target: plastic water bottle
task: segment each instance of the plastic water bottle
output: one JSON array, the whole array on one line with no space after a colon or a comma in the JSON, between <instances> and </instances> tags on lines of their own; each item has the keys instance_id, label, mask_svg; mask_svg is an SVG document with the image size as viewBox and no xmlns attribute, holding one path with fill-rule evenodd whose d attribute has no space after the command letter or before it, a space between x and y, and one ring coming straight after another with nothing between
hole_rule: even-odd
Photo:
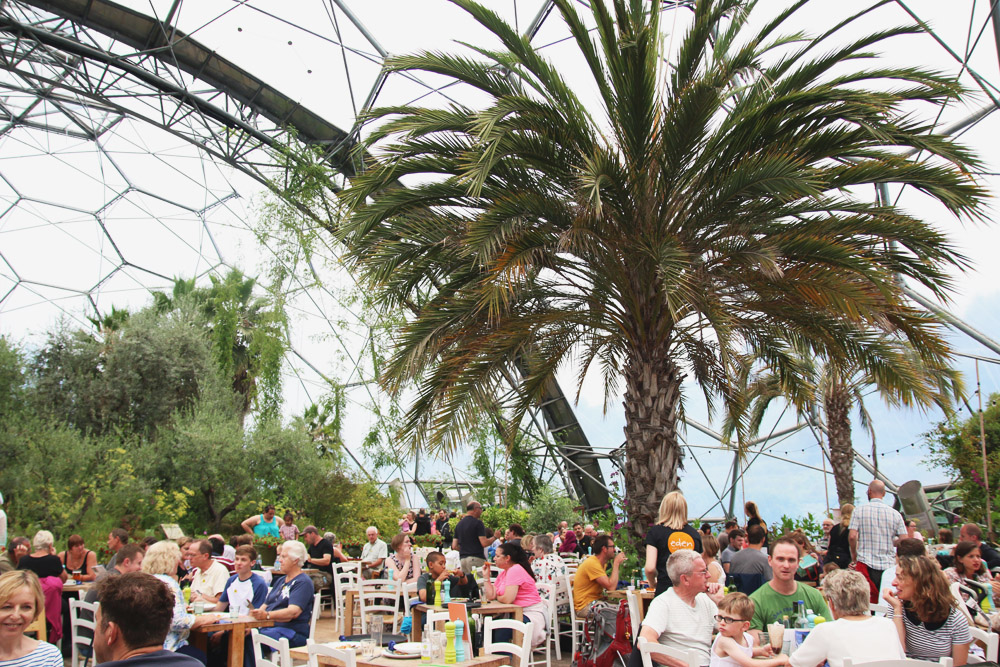
<instances>
[{"instance_id":1,"label":"plastic water bottle","mask_svg":"<svg viewBox=\"0 0 1000 667\"><path fill-rule=\"evenodd\" d=\"M816 615L812 609L807 609L806 613L807 625L808 628L811 629L815 627L815 623Z\"/></svg>"},{"instance_id":2,"label":"plastic water bottle","mask_svg":"<svg viewBox=\"0 0 1000 667\"><path fill-rule=\"evenodd\" d=\"M588 546L587 552L589 557L590 556L592 555L592 547Z\"/></svg>"},{"instance_id":3,"label":"plastic water bottle","mask_svg":"<svg viewBox=\"0 0 1000 667\"><path fill-rule=\"evenodd\" d=\"M386 570L387 574L387 578L390 583L387 588L390 590L394 590L394 584L391 582L394 582L394 572L393 563L390 561L387 566Z\"/></svg>"}]
</instances>

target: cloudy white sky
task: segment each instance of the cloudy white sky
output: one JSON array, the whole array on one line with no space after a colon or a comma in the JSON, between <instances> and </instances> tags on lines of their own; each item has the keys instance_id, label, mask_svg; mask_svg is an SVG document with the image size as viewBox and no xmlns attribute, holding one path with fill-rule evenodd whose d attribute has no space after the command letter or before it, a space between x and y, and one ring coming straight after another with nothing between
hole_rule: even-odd
<instances>
[{"instance_id":1,"label":"cloudy white sky","mask_svg":"<svg viewBox=\"0 0 1000 667\"><path fill-rule=\"evenodd\" d=\"M165 276L202 274L221 260L252 272L266 265L268 255L248 232L261 202L258 184L224 166L203 163L191 147L139 123L126 123L99 155L84 142L23 132L6 134L0 141L0 167L8 185L0 184L0 198L16 207L0 219L0 249L9 265L0 264L0 305L0 331L32 345L59 316L80 319L89 303L65 287L90 290L99 306L142 304L148 297L147 287L163 288ZM444 0L356 0L282 3L203 0L180 3L179 27L341 128L349 128L378 78L381 53L406 53L421 49L462 50L461 42L488 44L483 29ZM947 127L989 102L969 70L989 87L1000 81L987 0L921 1L890 4L865 18L862 29L911 21L907 7L939 33L940 42L927 35L898 39L883 56L895 63L922 64L959 74L974 94L965 102L941 110L940 122ZM998 232L992 225L953 221L912 193L894 191L905 205L948 230L974 267L957 278L952 311L989 335L996 330L1000 263L995 260ZM364 379L351 369L357 352L346 324L329 325L328 319L352 319L339 294L349 279L332 267L321 268L329 288L294 300L294 348L320 372L346 380ZM826 509L821 472L762 458L749 469L736 499L756 499L766 518ZM881 467L895 481L944 482L943 472L927 468L925 448L910 446L942 416L883 409L872 395ZM476 102L467 92L428 76L416 80L393 75L378 91L378 104ZM603 449L623 442L620 400L603 416L600 383L587 379L577 413L592 443ZM557 12L544 21L534 41L587 91ZM323 392L318 377L300 358L290 357L287 412L297 413ZM814 33L829 27L842 16L868 6L868 0L833 3L817 0L794 26ZM720 515L711 487L689 455L682 483L694 514ZM991 116L963 133L963 140L981 150L989 171L997 171L997 119ZM542 0L490 0L487 4L523 31L540 12ZM778 454L819 468L819 450L813 437L803 432L775 446ZM370 421L367 386L352 391L349 439L357 446ZM696 448L698 461L715 488L720 490L732 459L728 453ZM690 12L668 11L663 21L667 46L674 49ZM128 0L129 7L163 17L172 3L165 0ZM984 393L1000 389L1000 368L981 363ZM112 237L132 264L150 271L112 271L120 262L110 244ZM958 351L993 355L967 337L955 337ZM707 421L696 390L688 390L690 416ZM710 438L690 429L686 440L693 445L714 445ZM769 0L760 2L760 16L769 16L785 3ZM452 462L428 465L426 474L445 474ZM111 236L104 235L90 213L101 211ZM566 394L573 394L571 372L560 378ZM793 423L775 412L771 419L780 429ZM855 429L858 449L871 447L863 433ZM118 198L129 184L144 192ZM354 24L342 7L349 8L368 35ZM30 273L33 285L16 282ZM971 54L967 68L957 61ZM195 211L211 206L201 219Z\"/></svg>"}]
</instances>

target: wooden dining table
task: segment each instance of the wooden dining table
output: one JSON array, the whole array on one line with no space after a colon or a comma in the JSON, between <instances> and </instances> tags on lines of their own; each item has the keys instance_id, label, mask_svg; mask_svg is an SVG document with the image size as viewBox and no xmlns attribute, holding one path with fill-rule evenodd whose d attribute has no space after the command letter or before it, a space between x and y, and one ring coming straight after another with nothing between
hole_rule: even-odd
<instances>
[{"instance_id":1,"label":"wooden dining table","mask_svg":"<svg viewBox=\"0 0 1000 667\"><path fill-rule=\"evenodd\" d=\"M220 616L217 621L200 626L191 630L190 635L191 644L207 653L208 639L209 635L215 632L224 631L229 633L228 642L228 656L227 667L242 667L244 659L244 645L246 630L252 628L269 627L274 625L274 621L266 620L258 620L248 615L235 618Z\"/></svg>"},{"instance_id":2,"label":"wooden dining table","mask_svg":"<svg viewBox=\"0 0 1000 667\"><path fill-rule=\"evenodd\" d=\"M513 604L507 604L496 602L488 602L476 607L469 607L467 612L471 615L487 616L492 615L511 614L516 621L523 622L523 607ZM412 607L412 635L413 641L421 641L426 612L435 608L426 604L420 604Z\"/></svg>"},{"instance_id":3,"label":"wooden dining table","mask_svg":"<svg viewBox=\"0 0 1000 667\"><path fill-rule=\"evenodd\" d=\"M506 655L481 655L471 659L446 665L441 661L431 663L431 667L502 667L510 664L510 657ZM416 658L409 660L401 660L397 658L389 658L382 656L371 658L362 657L359 652L356 659L356 667L401 667L401 665L418 663L422 665L427 664ZM308 652L305 646L289 650L292 661L308 661ZM318 655L318 663L327 667L345 667L342 661L323 655ZM331 642L330 646L334 646L340 642Z\"/></svg>"}]
</instances>

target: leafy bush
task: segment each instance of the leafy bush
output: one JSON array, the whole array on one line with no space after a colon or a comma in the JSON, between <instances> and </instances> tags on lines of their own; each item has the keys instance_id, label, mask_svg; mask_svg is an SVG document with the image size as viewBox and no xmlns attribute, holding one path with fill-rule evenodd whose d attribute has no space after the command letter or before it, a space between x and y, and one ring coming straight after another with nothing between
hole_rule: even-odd
<instances>
[{"instance_id":1,"label":"leafy bush","mask_svg":"<svg viewBox=\"0 0 1000 667\"><path fill-rule=\"evenodd\" d=\"M805 517L791 518L784 514L776 525L775 523L771 528L771 533L777 537L790 533L796 530L802 530L803 532L811 542L815 542L823 536L821 521L816 518L812 513L808 513Z\"/></svg>"},{"instance_id":2,"label":"leafy bush","mask_svg":"<svg viewBox=\"0 0 1000 667\"><path fill-rule=\"evenodd\" d=\"M577 503L571 499L561 490L550 486L546 486L537 492L528 512L528 517L523 525L528 533L536 534L544 532L551 532L557 530L561 521L567 521L571 524L575 521L582 521L582 516L577 509Z\"/></svg>"},{"instance_id":3,"label":"leafy bush","mask_svg":"<svg viewBox=\"0 0 1000 667\"><path fill-rule=\"evenodd\" d=\"M494 506L484 509L481 519L490 530L499 529L504 532L512 523L517 523L524 526L528 519L529 511L499 506Z\"/></svg>"}]
</instances>

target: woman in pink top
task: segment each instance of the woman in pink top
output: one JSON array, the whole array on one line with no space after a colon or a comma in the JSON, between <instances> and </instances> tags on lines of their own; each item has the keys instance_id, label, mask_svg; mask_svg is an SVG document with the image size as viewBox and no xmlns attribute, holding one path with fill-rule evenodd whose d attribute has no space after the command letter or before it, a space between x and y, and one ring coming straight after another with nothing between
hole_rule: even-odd
<instances>
[{"instance_id":1,"label":"woman in pink top","mask_svg":"<svg viewBox=\"0 0 1000 667\"><path fill-rule=\"evenodd\" d=\"M537 588L534 575L527 554L520 545L507 542L499 546L495 558L496 565L500 571L494 584L490 581L490 563L485 563L483 567L483 580L485 584L485 595L488 600L496 600L502 603L518 605L523 608L526 620L533 622L532 645L537 646L543 643L547 636L549 624L548 607L543 603Z\"/></svg>"}]
</instances>

